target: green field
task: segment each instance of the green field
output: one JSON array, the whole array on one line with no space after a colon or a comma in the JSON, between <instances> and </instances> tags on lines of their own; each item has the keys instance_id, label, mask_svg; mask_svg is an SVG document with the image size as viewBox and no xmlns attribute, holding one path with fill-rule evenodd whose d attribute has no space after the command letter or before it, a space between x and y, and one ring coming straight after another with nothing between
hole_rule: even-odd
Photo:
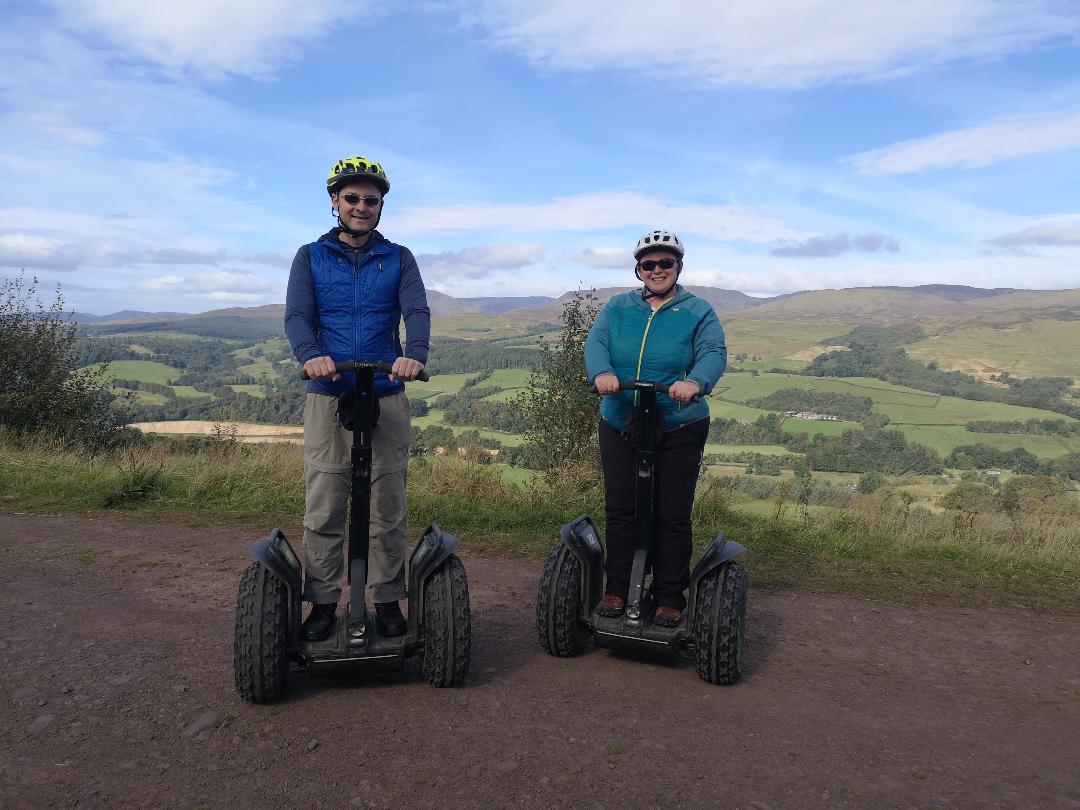
<instances>
[{"instance_id":1,"label":"green field","mask_svg":"<svg viewBox=\"0 0 1080 810\"><path fill-rule=\"evenodd\" d=\"M784 456L795 455L786 448L776 445L739 445L706 443L705 450L705 454L723 454L756 453L764 455L777 456Z\"/></svg>"},{"instance_id":2,"label":"green field","mask_svg":"<svg viewBox=\"0 0 1080 810\"><path fill-rule=\"evenodd\" d=\"M155 361L137 360L117 360L109 363L107 375L110 379L116 378L168 385L170 380L180 377L183 371Z\"/></svg>"},{"instance_id":3,"label":"green field","mask_svg":"<svg viewBox=\"0 0 1080 810\"><path fill-rule=\"evenodd\" d=\"M176 385L171 387L178 397L193 398L214 398L210 393L200 391L192 386Z\"/></svg>"},{"instance_id":4,"label":"green field","mask_svg":"<svg viewBox=\"0 0 1080 810\"><path fill-rule=\"evenodd\" d=\"M1022 421L1036 418L1073 420L1069 417L1037 409L1001 403L978 401L943 396L894 385L871 378L852 378L808 377L784 374L761 374L756 377L738 374L722 377L711 397L738 404L786 388L793 388L871 397L874 401L873 411L887 415L896 424L935 425L962 425L975 420Z\"/></svg>"},{"instance_id":5,"label":"green field","mask_svg":"<svg viewBox=\"0 0 1080 810\"><path fill-rule=\"evenodd\" d=\"M104 337L115 338L126 337L135 340L142 338L151 337L175 340L192 341L200 341L208 339L200 335L174 331L139 331L107 333ZM237 342L236 340L228 339L222 339L226 342Z\"/></svg>"},{"instance_id":6,"label":"green field","mask_svg":"<svg viewBox=\"0 0 1080 810\"><path fill-rule=\"evenodd\" d=\"M515 447L521 445L524 441L523 435L472 427L454 425L443 422L444 411L439 410L432 410L425 416L412 418L411 423L414 428L425 428L433 426L446 427L453 431L456 436L464 432L476 429L483 438L493 439L508 447Z\"/></svg>"},{"instance_id":7,"label":"green field","mask_svg":"<svg viewBox=\"0 0 1080 810\"><path fill-rule=\"evenodd\" d=\"M943 369L960 371L983 378L1004 372L1016 377L1062 376L1075 379L1080 378L1080 353L1076 350L1080 343L1080 322L1073 320L1050 320L1040 319L998 327L978 323L945 329L940 333L906 346L908 354L921 362L936 361Z\"/></svg>"},{"instance_id":8,"label":"green field","mask_svg":"<svg viewBox=\"0 0 1080 810\"><path fill-rule=\"evenodd\" d=\"M275 356L288 347L288 342L283 338L272 338L261 342L253 346L244 347L233 350L231 354L242 360L247 358L250 362L237 368L238 373L245 374L257 378L263 375L276 378L280 373L282 369L265 356L268 355ZM252 352L257 348L261 349L263 354L253 358Z\"/></svg>"},{"instance_id":9,"label":"green field","mask_svg":"<svg viewBox=\"0 0 1080 810\"><path fill-rule=\"evenodd\" d=\"M1048 435L977 433L968 431L962 425L928 425L890 424L890 428L901 430L909 440L931 447L944 456L958 446L974 444L983 444L1003 450L1025 449L1040 458L1053 459L1070 452L1080 452L1080 437L1074 436L1068 438Z\"/></svg>"},{"instance_id":10,"label":"green field","mask_svg":"<svg viewBox=\"0 0 1080 810\"><path fill-rule=\"evenodd\" d=\"M855 324L810 322L804 323L776 321L738 316L721 316L730 356L743 353L750 357L757 356L762 358L761 367L770 368L779 365L776 361L785 360L809 361L824 350L821 342L847 333Z\"/></svg>"},{"instance_id":11,"label":"green field","mask_svg":"<svg viewBox=\"0 0 1080 810\"><path fill-rule=\"evenodd\" d=\"M245 393L251 396L261 398L265 397L265 393L262 386L257 384L235 384L230 386L234 392Z\"/></svg>"},{"instance_id":12,"label":"green field","mask_svg":"<svg viewBox=\"0 0 1080 810\"><path fill-rule=\"evenodd\" d=\"M465 381L476 376L475 372L465 374L445 374L432 376L428 382L411 381L406 384L406 392L410 399L430 399L442 394L453 394L460 390Z\"/></svg>"}]
</instances>

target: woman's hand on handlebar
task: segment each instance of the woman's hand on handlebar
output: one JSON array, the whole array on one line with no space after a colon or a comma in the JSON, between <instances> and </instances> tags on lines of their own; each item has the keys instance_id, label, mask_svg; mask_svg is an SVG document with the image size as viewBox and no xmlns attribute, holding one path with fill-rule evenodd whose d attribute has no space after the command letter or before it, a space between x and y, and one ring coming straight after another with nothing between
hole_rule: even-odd
<instances>
[{"instance_id":1,"label":"woman's hand on handlebar","mask_svg":"<svg viewBox=\"0 0 1080 810\"><path fill-rule=\"evenodd\" d=\"M321 380L330 379L333 383L341 379L341 375L336 372L336 368L335 361L330 356L322 356L310 359L304 363L304 370L310 379L315 380Z\"/></svg>"},{"instance_id":2,"label":"woman's hand on handlebar","mask_svg":"<svg viewBox=\"0 0 1080 810\"><path fill-rule=\"evenodd\" d=\"M700 394L700 387L694 380L683 380L670 384L668 391L668 396L677 401L682 402L689 402L696 396Z\"/></svg>"},{"instance_id":3,"label":"woman's hand on handlebar","mask_svg":"<svg viewBox=\"0 0 1080 810\"><path fill-rule=\"evenodd\" d=\"M617 393L620 389L620 382L615 374L608 372L597 376L594 381L594 385L598 394L603 395Z\"/></svg>"},{"instance_id":4,"label":"woman's hand on handlebar","mask_svg":"<svg viewBox=\"0 0 1080 810\"><path fill-rule=\"evenodd\" d=\"M424 365L418 361L414 359L406 357L398 357L393 364L393 368L389 376L390 381L402 380L407 381L413 381L424 369Z\"/></svg>"}]
</instances>

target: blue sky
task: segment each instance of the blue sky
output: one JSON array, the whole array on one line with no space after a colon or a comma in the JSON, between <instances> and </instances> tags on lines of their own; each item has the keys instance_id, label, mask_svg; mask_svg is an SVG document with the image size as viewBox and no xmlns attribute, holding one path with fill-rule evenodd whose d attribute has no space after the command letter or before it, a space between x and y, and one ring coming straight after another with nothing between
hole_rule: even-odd
<instances>
[{"instance_id":1,"label":"blue sky","mask_svg":"<svg viewBox=\"0 0 1080 810\"><path fill-rule=\"evenodd\" d=\"M632 0L437 0L405 2L88 0L8 3L0 39L0 275L35 274L47 290L59 282L71 307L100 314L125 309L189 311L282 302L294 251L333 226L324 178L337 158L358 153L383 162L393 184L380 230L416 253L428 287L456 296L560 294L570 289L633 284L630 250L641 233L656 226L677 232L688 248L683 281L763 295L836 287L938 283L1051 289L1080 287L1080 6L1072 0L907 0L903 3L791 0L744 4L697 0L661 3Z\"/></svg>"}]
</instances>

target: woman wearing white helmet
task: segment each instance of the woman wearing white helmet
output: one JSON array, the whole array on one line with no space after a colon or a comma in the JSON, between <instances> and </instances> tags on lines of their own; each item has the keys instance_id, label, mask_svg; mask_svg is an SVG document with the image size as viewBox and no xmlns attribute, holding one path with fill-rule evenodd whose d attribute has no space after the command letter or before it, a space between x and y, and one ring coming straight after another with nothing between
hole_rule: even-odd
<instances>
[{"instance_id":1,"label":"woman wearing white helmet","mask_svg":"<svg viewBox=\"0 0 1080 810\"><path fill-rule=\"evenodd\" d=\"M725 334L711 305L678 285L686 250L676 234L654 229L640 238L634 250L635 274L643 287L614 296L601 310L585 343L585 356L588 379L604 397L598 436L604 473L607 559L605 595L598 608L602 616L617 617L625 608L634 550L635 443L631 431L654 428L660 432L655 458L654 544L649 559L653 574L651 589L657 608L652 621L660 626L675 627L683 620L692 546L691 509L709 424L709 411L705 399L727 367ZM668 384L668 395L658 394L658 426L630 426L634 392L620 390L619 383L636 379Z\"/></svg>"}]
</instances>

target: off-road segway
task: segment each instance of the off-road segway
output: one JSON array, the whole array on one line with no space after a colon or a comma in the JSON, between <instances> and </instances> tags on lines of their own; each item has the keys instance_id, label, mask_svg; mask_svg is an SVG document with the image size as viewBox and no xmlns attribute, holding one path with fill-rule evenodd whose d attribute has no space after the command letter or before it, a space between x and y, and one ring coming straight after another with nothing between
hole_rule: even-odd
<instances>
[{"instance_id":1,"label":"off-road segway","mask_svg":"<svg viewBox=\"0 0 1080 810\"><path fill-rule=\"evenodd\" d=\"M744 568L732 558L746 549L718 532L695 567L690 577L687 619L674 629L653 624L654 604L647 587L647 560L654 533L654 467L657 433L643 426L637 433L635 511L634 529L636 542L627 601L623 614L613 619L602 616L596 611L603 594L604 550L597 527L589 515L583 515L561 528L561 541L547 559L540 582L537 604L537 626L541 646L553 656L574 657L586 647L590 634L598 647L695 658L699 677L714 684L736 683L743 673L744 626L747 585ZM669 389L663 384L637 380L620 383L620 388L637 392L634 417L641 426L653 425L658 417L656 395Z\"/></svg>"},{"instance_id":2,"label":"off-road segway","mask_svg":"<svg viewBox=\"0 0 1080 810\"><path fill-rule=\"evenodd\" d=\"M380 637L374 613L367 610L366 595L369 543L372 438L376 409L374 373L391 371L390 363L348 361L336 363L337 372L354 372L352 468L347 575L352 588L344 619L335 622L333 634L322 642L301 640L302 573L299 558L279 528L254 543L249 550L255 559L241 577L237 602L234 654L235 685L240 695L253 703L271 702L285 693L290 662L314 675L353 668L378 670L402 668L405 658L421 653L425 678L436 687L456 686L465 678L470 662L471 632L468 585L464 567L454 552L459 540L433 523L427 527L410 557L408 569L408 612L406 633L395 637Z\"/></svg>"}]
</instances>

